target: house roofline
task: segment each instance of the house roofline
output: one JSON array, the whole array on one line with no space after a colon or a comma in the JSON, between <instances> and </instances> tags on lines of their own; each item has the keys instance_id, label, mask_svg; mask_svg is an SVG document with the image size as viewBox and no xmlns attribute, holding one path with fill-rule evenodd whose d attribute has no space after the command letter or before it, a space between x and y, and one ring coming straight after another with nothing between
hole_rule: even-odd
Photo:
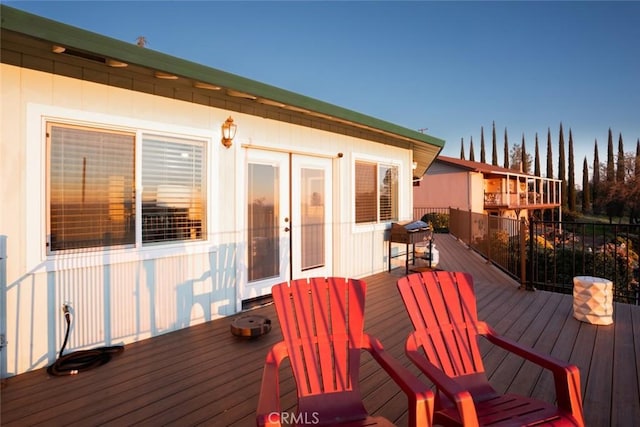
<instances>
[{"instance_id":1,"label":"house roofline","mask_svg":"<svg viewBox=\"0 0 640 427\"><path fill-rule=\"evenodd\" d=\"M146 68L223 88L241 97L246 96L264 100L265 104L308 114L345 125L379 133L396 140L394 145L412 149L419 157L421 152L429 152L429 156L438 154L444 146L444 140L385 121L303 95L183 59L75 27L0 4L1 28L26 36L49 42L55 45ZM422 164L420 170L429 166Z\"/></svg>"},{"instance_id":2,"label":"house roofline","mask_svg":"<svg viewBox=\"0 0 640 427\"><path fill-rule=\"evenodd\" d=\"M514 176L522 178L541 179L548 181L562 182L560 180L551 178L547 178L515 171L507 168L491 165L485 163L466 160L445 156L438 156L436 161L443 163L473 172L484 173L482 174L505 175Z\"/></svg>"}]
</instances>

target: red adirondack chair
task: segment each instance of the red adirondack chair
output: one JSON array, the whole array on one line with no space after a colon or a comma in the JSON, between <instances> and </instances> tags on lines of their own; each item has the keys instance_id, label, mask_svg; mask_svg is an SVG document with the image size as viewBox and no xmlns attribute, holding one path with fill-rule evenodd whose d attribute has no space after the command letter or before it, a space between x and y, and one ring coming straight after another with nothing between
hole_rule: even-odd
<instances>
[{"instance_id":1,"label":"red adirondack chair","mask_svg":"<svg viewBox=\"0 0 640 427\"><path fill-rule=\"evenodd\" d=\"M526 348L511 339L500 336L486 323L478 320L473 280L469 274L460 272L431 271L409 275L399 280L397 284L415 331L411 333L406 342L406 354L411 360L437 387L434 418L434 424L472 426L485 425L518 426L545 424L557 426L564 425L584 425L579 372L577 367ZM552 372L554 377L557 405L523 396L498 394L488 382L478 345L478 336L483 336L493 343Z\"/></svg>"},{"instance_id":2,"label":"red adirondack chair","mask_svg":"<svg viewBox=\"0 0 640 427\"><path fill-rule=\"evenodd\" d=\"M403 365L386 353L378 340L363 332L364 310L366 288L365 281L332 277L304 279L276 285L272 288L272 295L284 339L272 347L266 358L257 411L257 425L262 426L279 426L281 422L287 424L365 426L374 425L394 425L382 417L371 417L363 405L359 385L360 351L367 350L379 364L407 395L409 423L413 426L430 426L433 409L433 392ZM297 409L293 414L282 411L279 400L279 369L281 362L288 356L296 383L298 400Z\"/></svg>"}]
</instances>

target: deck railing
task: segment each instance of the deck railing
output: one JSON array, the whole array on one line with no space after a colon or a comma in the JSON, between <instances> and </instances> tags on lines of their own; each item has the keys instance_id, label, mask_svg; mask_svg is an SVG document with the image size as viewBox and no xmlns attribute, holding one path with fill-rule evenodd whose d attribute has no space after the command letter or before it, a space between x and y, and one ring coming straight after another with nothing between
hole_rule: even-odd
<instances>
[{"instance_id":1,"label":"deck railing","mask_svg":"<svg viewBox=\"0 0 640 427\"><path fill-rule=\"evenodd\" d=\"M449 232L529 289L543 289L563 293L573 293L573 278L577 276L594 276L611 280L614 285L614 301L640 305L640 267L638 254L640 250L640 225L528 220L518 220L454 209L443 209L415 208L414 218L426 220L435 219L442 225L441 230ZM434 223L434 229L438 232L438 228Z\"/></svg>"}]
</instances>

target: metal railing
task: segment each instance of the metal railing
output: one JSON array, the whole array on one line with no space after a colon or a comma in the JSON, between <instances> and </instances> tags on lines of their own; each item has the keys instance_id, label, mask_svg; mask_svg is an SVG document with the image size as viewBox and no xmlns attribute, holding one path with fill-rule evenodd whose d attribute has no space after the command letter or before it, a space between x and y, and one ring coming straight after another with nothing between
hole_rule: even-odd
<instances>
[{"instance_id":1,"label":"metal railing","mask_svg":"<svg viewBox=\"0 0 640 427\"><path fill-rule=\"evenodd\" d=\"M614 284L614 301L640 305L639 266L638 251L640 247L640 225L573 222L541 221L532 221L529 227L528 246L529 269L527 273L529 286L564 293L571 293L573 288L573 278L577 276L593 276L608 279Z\"/></svg>"},{"instance_id":2,"label":"metal railing","mask_svg":"<svg viewBox=\"0 0 640 427\"><path fill-rule=\"evenodd\" d=\"M440 221L442 231L450 233L529 289L541 289L564 293L573 293L573 278L577 276L593 276L608 279L614 284L614 301L640 305L640 266L639 262L640 244L640 225L549 221L531 220L531 222L481 214L451 208L414 208L414 218ZM433 222L434 230L438 231L438 227Z\"/></svg>"}]
</instances>

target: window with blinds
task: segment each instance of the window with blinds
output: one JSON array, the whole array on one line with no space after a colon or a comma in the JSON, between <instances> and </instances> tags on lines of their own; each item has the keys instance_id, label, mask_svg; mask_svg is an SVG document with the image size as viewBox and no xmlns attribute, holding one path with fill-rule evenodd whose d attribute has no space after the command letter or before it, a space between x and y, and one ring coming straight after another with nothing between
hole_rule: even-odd
<instances>
[{"instance_id":1,"label":"window with blinds","mask_svg":"<svg viewBox=\"0 0 640 427\"><path fill-rule=\"evenodd\" d=\"M111 131L63 124L47 123L48 157L48 199L49 219L48 224L49 244L48 252L77 249L135 244L135 181L134 177L135 159L135 135L131 133Z\"/></svg>"},{"instance_id":2,"label":"window with blinds","mask_svg":"<svg viewBox=\"0 0 640 427\"><path fill-rule=\"evenodd\" d=\"M183 240L198 240L203 238L205 227L205 169L204 165L205 151L204 142L150 135L144 135L142 142L142 165L141 178L143 190L142 195L142 243L152 243Z\"/></svg>"},{"instance_id":3,"label":"window with blinds","mask_svg":"<svg viewBox=\"0 0 640 427\"><path fill-rule=\"evenodd\" d=\"M362 223L375 222L377 219L377 208L376 173L377 165L374 163L356 161L355 166L355 223Z\"/></svg>"},{"instance_id":4,"label":"window with blinds","mask_svg":"<svg viewBox=\"0 0 640 427\"><path fill-rule=\"evenodd\" d=\"M398 216L398 170L397 166L382 165L377 163L361 161L355 161L355 223L371 223L381 221L388 221L397 220Z\"/></svg>"},{"instance_id":5,"label":"window with blinds","mask_svg":"<svg viewBox=\"0 0 640 427\"><path fill-rule=\"evenodd\" d=\"M379 184L378 188L379 194L379 206L380 208L379 221L390 221L398 219L398 168L395 166L391 166L379 165Z\"/></svg>"}]
</instances>

